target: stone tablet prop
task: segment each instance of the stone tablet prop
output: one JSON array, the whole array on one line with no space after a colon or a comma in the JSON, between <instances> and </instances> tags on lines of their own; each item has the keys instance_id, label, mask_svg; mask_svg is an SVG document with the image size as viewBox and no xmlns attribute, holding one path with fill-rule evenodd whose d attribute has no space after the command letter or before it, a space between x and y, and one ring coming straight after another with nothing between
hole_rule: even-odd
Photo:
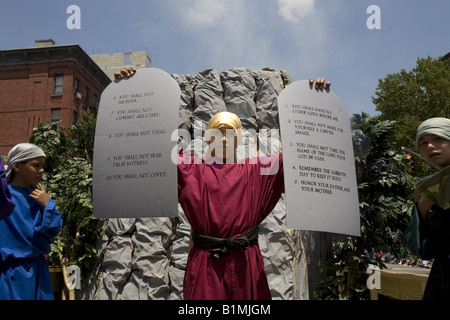
<instances>
[{"instance_id":1,"label":"stone tablet prop","mask_svg":"<svg viewBox=\"0 0 450 320\"><path fill-rule=\"evenodd\" d=\"M319 231L360 236L360 217L355 166L349 117L340 99L329 89L316 89L306 80L292 83L280 93L278 100L280 125L283 153L284 174L286 195L287 227L295 229Z\"/></svg>"},{"instance_id":2,"label":"stone tablet prop","mask_svg":"<svg viewBox=\"0 0 450 320\"><path fill-rule=\"evenodd\" d=\"M176 146L176 141L171 141L171 134L177 127L180 98L180 88L174 79L164 71L154 68L139 69L133 77L113 81L103 92L99 109L95 134L93 176L93 195L94 217L100 218L177 217L177 166L171 160L171 152Z\"/></svg>"}]
</instances>

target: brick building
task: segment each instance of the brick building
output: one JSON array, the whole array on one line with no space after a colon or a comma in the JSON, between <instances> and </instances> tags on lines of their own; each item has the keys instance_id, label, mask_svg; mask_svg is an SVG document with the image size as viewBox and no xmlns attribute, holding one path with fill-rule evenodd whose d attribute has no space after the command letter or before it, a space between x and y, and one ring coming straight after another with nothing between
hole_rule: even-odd
<instances>
[{"instance_id":1,"label":"brick building","mask_svg":"<svg viewBox=\"0 0 450 320\"><path fill-rule=\"evenodd\" d=\"M54 40L41 40L35 42L35 48L0 50L0 155L6 155L15 144L28 141L33 129L40 123L59 122L61 126L69 127L76 122L86 108L97 110L102 92L111 81L101 69L84 51L79 45L55 45Z\"/></svg>"}]
</instances>

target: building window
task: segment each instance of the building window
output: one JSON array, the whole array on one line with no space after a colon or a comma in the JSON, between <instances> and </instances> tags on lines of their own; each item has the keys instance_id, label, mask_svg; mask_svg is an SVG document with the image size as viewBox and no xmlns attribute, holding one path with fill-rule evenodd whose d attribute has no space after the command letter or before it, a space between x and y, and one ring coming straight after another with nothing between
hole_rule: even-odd
<instances>
[{"instance_id":1,"label":"building window","mask_svg":"<svg viewBox=\"0 0 450 320\"><path fill-rule=\"evenodd\" d=\"M85 105L88 106L89 106L89 97L90 91L88 87L85 87L84 102Z\"/></svg>"},{"instance_id":2,"label":"building window","mask_svg":"<svg viewBox=\"0 0 450 320\"><path fill-rule=\"evenodd\" d=\"M79 92L80 88L80 81L79 79L75 79L74 88L74 95L75 97L78 92Z\"/></svg>"},{"instance_id":3,"label":"building window","mask_svg":"<svg viewBox=\"0 0 450 320\"><path fill-rule=\"evenodd\" d=\"M130 65L131 63L131 53L124 53L124 64L126 65Z\"/></svg>"},{"instance_id":4,"label":"building window","mask_svg":"<svg viewBox=\"0 0 450 320\"><path fill-rule=\"evenodd\" d=\"M51 123L59 123L61 118L60 116L61 110L60 108L52 108L51 111Z\"/></svg>"},{"instance_id":5,"label":"building window","mask_svg":"<svg viewBox=\"0 0 450 320\"><path fill-rule=\"evenodd\" d=\"M74 111L73 110L72 119L72 125L76 125L76 124L78 120L78 112Z\"/></svg>"},{"instance_id":6,"label":"building window","mask_svg":"<svg viewBox=\"0 0 450 320\"><path fill-rule=\"evenodd\" d=\"M93 107L96 108L98 107L98 97L95 93L93 96Z\"/></svg>"},{"instance_id":7,"label":"building window","mask_svg":"<svg viewBox=\"0 0 450 320\"><path fill-rule=\"evenodd\" d=\"M63 82L64 76L62 75L55 75L54 78L54 83L53 94L56 95L62 95L63 91Z\"/></svg>"}]
</instances>

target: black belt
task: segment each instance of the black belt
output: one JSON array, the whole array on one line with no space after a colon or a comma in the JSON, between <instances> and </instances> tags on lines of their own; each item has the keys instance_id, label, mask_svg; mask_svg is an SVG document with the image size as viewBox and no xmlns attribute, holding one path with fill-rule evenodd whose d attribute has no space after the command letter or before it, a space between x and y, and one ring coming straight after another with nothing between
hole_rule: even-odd
<instances>
[{"instance_id":1,"label":"black belt","mask_svg":"<svg viewBox=\"0 0 450 320\"><path fill-rule=\"evenodd\" d=\"M218 238L202 235L193 230L192 237L194 243L194 247L201 249L209 249L208 251L213 257L220 258L228 254L229 250L234 247L238 247L242 251L247 250L251 245L258 244L258 235L259 229L257 225L244 234L243 236L240 236L228 238Z\"/></svg>"}]
</instances>

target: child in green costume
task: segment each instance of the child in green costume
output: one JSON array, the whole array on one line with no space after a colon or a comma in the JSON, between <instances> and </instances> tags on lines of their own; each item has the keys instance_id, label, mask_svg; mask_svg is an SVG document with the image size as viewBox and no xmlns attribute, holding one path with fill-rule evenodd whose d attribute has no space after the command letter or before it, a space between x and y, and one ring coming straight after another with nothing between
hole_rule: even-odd
<instances>
[{"instance_id":1,"label":"child in green costume","mask_svg":"<svg viewBox=\"0 0 450 320\"><path fill-rule=\"evenodd\" d=\"M406 236L410 250L422 258L429 260L434 259L423 297L424 300L450 300L450 172L450 119L444 118L433 118L425 121L418 128L416 138L417 145L420 153L428 163L440 169L438 173L418 183L415 192L415 205L412 212L411 222L406 232Z\"/></svg>"}]
</instances>

